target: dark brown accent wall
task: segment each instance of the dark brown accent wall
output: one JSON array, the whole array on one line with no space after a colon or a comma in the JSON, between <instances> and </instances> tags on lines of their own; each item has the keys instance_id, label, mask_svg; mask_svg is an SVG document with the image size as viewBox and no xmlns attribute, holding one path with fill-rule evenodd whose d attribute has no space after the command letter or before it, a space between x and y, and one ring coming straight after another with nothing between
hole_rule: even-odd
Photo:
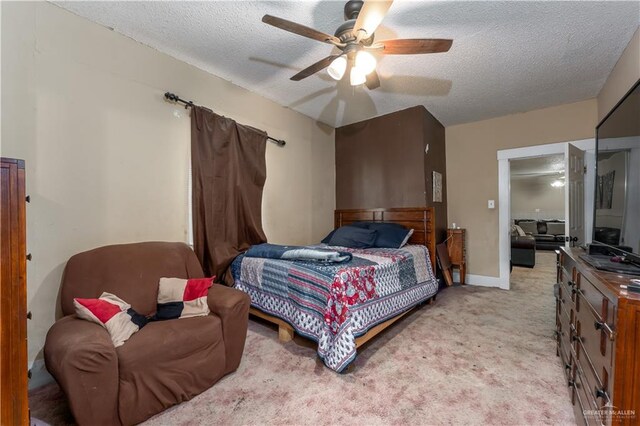
<instances>
[{"instance_id":1,"label":"dark brown accent wall","mask_svg":"<svg viewBox=\"0 0 640 426\"><path fill-rule=\"evenodd\" d=\"M435 226L437 241L443 241L446 237L447 216L446 181L445 129L422 105L414 107L336 129L336 209L359 209L433 206L435 210L436 221ZM432 201L432 171L437 171L443 175L443 202L437 203ZM428 143L430 151L425 156L425 148Z\"/></svg>"}]
</instances>

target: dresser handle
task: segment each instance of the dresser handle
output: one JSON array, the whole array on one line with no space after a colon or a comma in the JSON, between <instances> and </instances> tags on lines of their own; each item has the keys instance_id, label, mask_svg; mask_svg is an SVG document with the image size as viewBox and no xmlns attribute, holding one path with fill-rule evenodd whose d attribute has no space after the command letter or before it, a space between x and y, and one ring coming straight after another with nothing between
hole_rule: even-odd
<instances>
[{"instance_id":1,"label":"dresser handle","mask_svg":"<svg viewBox=\"0 0 640 426\"><path fill-rule=\"evenodd\" d=\"M602 321L595 321L594 324L594 328L597 330L601 330L608 334L609 338L611 341L615 340L615 334L611 328L606 322Z\"/></svg>"},{"instance_id":2,"label":"dresser handle","mask_svg":"<svg viewBox=\"0 0 640 426\"><path fill-rule=\"evenodd\" d=\"M595 396L596 398L609 399L608 395L604 389L600 389L596 387L595 390Z\"/></svg>"}]
</instances>

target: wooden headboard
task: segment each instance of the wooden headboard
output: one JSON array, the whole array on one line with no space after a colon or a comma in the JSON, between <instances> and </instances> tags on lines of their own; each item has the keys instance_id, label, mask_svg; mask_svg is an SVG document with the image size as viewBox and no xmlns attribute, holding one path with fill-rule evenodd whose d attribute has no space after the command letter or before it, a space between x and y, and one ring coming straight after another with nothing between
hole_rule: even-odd
<instances>
[{"instance_id":1,"label":"wooden headboard","mask_svg":"<svg viewBox=\"0 0 640 426\"><path fill-rule=\"evenodd\" d=\"M334 224L335 228L359 221L397 223L414 230L413 234L409 241L412 244L424 245L428 248L434 273L436 269L436 241L434 225L435 224L434 211L434 207L419 207L415 208L363 209L355 209L335 210L334 219Z\"/></svg>"}]
</instances>

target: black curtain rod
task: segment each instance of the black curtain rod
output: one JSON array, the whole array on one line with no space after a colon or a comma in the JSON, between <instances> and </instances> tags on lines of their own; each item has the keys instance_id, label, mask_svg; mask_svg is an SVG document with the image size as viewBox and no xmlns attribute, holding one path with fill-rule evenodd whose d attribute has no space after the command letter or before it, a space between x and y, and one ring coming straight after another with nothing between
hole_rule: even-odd
<instances>
[{"instance_id":1,"label":"black curtain rod","mask_svg":"<svg viewBox=\"0 0 640 426\"><path fill-rule=\"evenodd\" d=\"M191 101L187 101L181 98L176 94L169 92L164 93L164 98L169 101L179 103L184 105L185 109L190 107L194 107L196 105ZM277 139L267 135L267 139L279 146L282 147L286 145L286 141Z\"/></svg>"}]
</instances>

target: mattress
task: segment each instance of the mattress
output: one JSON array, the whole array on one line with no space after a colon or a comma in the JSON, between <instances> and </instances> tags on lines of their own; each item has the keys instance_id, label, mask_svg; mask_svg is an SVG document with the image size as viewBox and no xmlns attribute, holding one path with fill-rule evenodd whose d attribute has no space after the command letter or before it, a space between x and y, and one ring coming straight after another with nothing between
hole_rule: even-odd
<instances>
[{"instance_id":1,"label":"mattress","mask_svg":"<svg viewBox=\"0 0 640 426\"><path fill-rule=\"evenodd\" d=\"M427 248L420 245L409 245L399 249L376 248L372 249L355 249L339 247L333 249L352 253L352 260L344 263L329 263L309 261L296 261L238 256L231 265L235 287L250 294L252 307L288 322L297 333L318 342L317 354L328 367L341 373L356 357L356 338L363 335L374 326L400 314L435 295L438 289Z\"/></svg>"}]
</instances>

